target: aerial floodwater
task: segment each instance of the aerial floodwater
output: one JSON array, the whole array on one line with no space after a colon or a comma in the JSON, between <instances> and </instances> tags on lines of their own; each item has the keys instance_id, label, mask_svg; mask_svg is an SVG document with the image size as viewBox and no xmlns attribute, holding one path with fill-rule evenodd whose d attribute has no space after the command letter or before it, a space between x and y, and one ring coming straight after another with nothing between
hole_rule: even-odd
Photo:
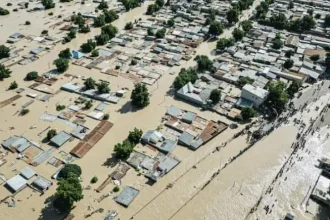
<instances>
[{"instance_id":1,"label":"aerial floodwater","mask_svg":"<svg viewBox=\"0 0 330 220\"><path fill-rule=\"evenodd\" d=\"M330 220L330 42L329 38L330 16L330 4L326 1L241 0L237 1L203 0L10 0L0 0L0 220L32 219L45 220L131 220L278 220Z\"/></svg>"}]
</instances>

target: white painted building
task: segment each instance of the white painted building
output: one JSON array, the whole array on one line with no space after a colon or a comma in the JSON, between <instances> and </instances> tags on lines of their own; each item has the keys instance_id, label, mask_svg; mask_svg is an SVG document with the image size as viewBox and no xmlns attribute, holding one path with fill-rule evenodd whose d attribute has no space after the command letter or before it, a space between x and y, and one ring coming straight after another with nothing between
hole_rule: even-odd
<instances>
[{"instance_id":1,"label":"white painted building","mask_svg":"<svg viewBox=\"0 0 330 220\"><path fill-rule=\"evenodd\" d=\"M242 88L241 98L243 98L253 102L254 107L258 108L262 103L266 100L269 93L267 90L261 88L256 86L252 86L251 84L247 84Z\"/></svg>"}]
</instances>

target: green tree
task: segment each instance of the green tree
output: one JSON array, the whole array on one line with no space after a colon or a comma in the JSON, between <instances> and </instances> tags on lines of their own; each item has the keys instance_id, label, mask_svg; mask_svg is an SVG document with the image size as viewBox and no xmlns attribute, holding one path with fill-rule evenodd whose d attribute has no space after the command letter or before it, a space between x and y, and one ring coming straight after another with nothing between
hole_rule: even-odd
<instances>
[{"instance_id":1,"label":"green tree","mask_svg":"<svg viewBox=\"0 0 330 220\"><path fill-rule=\"evenodd\" d=\"M108 2L106 2L103 0L102 0L98 6L98 9L103 10L104 9L108 9L109 7L107 3Z\"/></svg>"},{"instance_id":2,"label":"green tree","mask_svg":"<svg viewBox=\"0 0 330 220\"><path fill-rule=\"evenodd\" d=\"M286 92L285 87L286 89L286 84L280 81L271 81L268 85L268 89L269 93L265 105L271 108L274 108L279 115L284 109L288 101L288 95Z\"/></svg>"},{"instance_id":3,"label":"green tree","mask_svg":"<svg viewBox=\"0 0 330 220\"><path fill-rule=\"evenodd\" d=\"M311 56L310 55L310 60L315 61L315 62L320 59L320 55L319 54L315 54Z\"/></svg>"},{"instance_id":4,"label":"green tree","mask_svg":"<svg viewBox=\"0 0 330 220\"><path fill-rule=\"evenodd\" d=\"M242 87L243 87L247 84L253 84L254 80L249 77L240 77L238 81L239 86Z\"/></svg>"},{"instance_id":5,"label":"green tree","mask_svg":"<svg viewBox=\"0 0 330 220\"><path fill-rule=\"evenodd\" d=\"M110 92L109 83L102 81L101 83L97 84L97 88L98 92L104 94L104 93L108 93Z\"/></svg>"},{"instance_id":6,"label":"green tree","mask_svg":"<svg viewBox=\"0 0 330 220\"><path fill-rule=\"evenodd\" d=\"M139 143L141 138L143 134L143 131L141 129L135 128L134 129L134 130L129 132L128 139L131 143L135 145Z\"/></svg>"},{"instance_id":7,"label":"green tree","mask_svg":"<svg viewBox=\"0 0 330 220\"><path fill-rule=\"evenodd\" d=\"M50 141L53 137L57 135L57 133L55 129L50 129L47 133L47 140Z\"/></svg>"},{"instance_id":8,"label":"green tree","mask_svg":"<svg viewBox=\"0 0 330 220\"><path fill-rule=\"evenodd\" d=\"M4 8L0 7L0 16L4 16L10 14L9 10L8 10Z\"/></svg>"},{"instance_id":9,"label":"green tree","mask_svg":"<svg viewBox=\"0 0 330 220\"><path fill-rule=\"evenodd\" d=\"M56 190L56 199L55 199L53 204L55 208L59 209L61 211L67 212L71 210L73 208L74 202L77 202L83 199L83 189L77 176L73 174L70 174L68 178L60 180L58 183L58 187Z\"/></svg>"},{"instance_id":10,"label":"green tree","mask_svg":"<svg viewBox=\"0 0 330 220\"><path fill-rule=\"evenodd\" d=\"M4 45L0 45L0 59L9 57L10 55L10 49Z\"/></svg>"},{"instance_id":11,"label":"green tree","mask_svg":"<svg viewBox=\"0 0 330 220\"><path fill-rule=\"evenodd\" d=\"M104 10L103 12L105 16L105 21L106 23L110 23L118 19L119 17L117 13L113 10Z\"/></svg>"},{"instance_id":12,"label":"green tree","mask_svg":"<svg viewBox=\"0 0 330 220\"><path fill-rule=\"evenodd\" d=\"M54 61L54 65L56 66L58 72L62 73L66 71L69 67L69 60L64 58L59 58Z\"/></svg>"},{"instance_id":13,"label":"green tree","mask_svg":"<svg viewBox=\"0 0 330 220\"><path fill-rule=\"evenodd\" d=\"M227 12L227 19L230 24L232 24L238 22L239 18L238 19L239 15L239 11L236 9L233 8L231 9Z\"/></svg>"},{"instance_id":14,"label":"green tree","mask_svg":"<svg viewBox=\"0 0 330 220\"><path fill-rule=\"evenodd\" d=\"M131 96L132 104L140 108L142 108L148 106L150 102L149 99L149 94L148 89L145 84L143 84L139 83L141 84L136 84L133 90L132 91Z\"/></svg>"},{"instance_id":15,"label":"green tree","mask_svg":"<svg viewBox=\"0 0 330 220\"><path fill-rule=\"evenodd\" d=\"M74 30L70 30L68 34L66 35L72 39L76 38L76 31Z\"/></svg>"},{"instance_id":16,"label":"green tree","mask_svg":"<svg viewBox=\"0 0 330 220\"><path fill-rule=\"evenodd\" d=\"M326 27L330 27L330 14L328 14L325 16L324 23L325 28Z\"/></svg>"},{"instance_id":17,"label":"green tree","mask_svg":"<svg viewBox=\"0 0 330 220\"><path fill-rule=\"evenodd\" d=\"M234 45L234 42L232 38L220 38L217 42L217 46L216 44L217 49L222 50L226 49L226 48Z\"/></svg>"},{"instance_id":18,"label":"green tree","mask_svg":"<svg viewBox=\"0 0 330 220\"><path fill-rule=\"evenodd\" d=\"M90 100L88 100L85 104L85 109L89 109L93 106L93 102Z\"/></svg>"},{"instance_id":19,"label":"green tree","mask_svg":"<svg viewBox=\"0 0 330 220\"><path fill-rule=\"evenodd\" d=\"M220 100L221 96L221 93L219 89L215 89L211 91L209 99L211 100L213 104L217 104Z\"/></svg>"},{"instance_id":20,"label":"green tree","mask_svg":"<svg viewBox=\"0 0 330 220\"><path fill-rule=\"evenodd\" d=\"M92 78L90 77L86 79L84 83L85 86L87 90L94 89L96 85L96 81Z\"/></svg>"},{"instance_id":21,"label":"green tree","mask_svg":"<svg viewBox=\"0 0 330 220\"><path fill-rule=\"evenodd\" d=\"M94 57L98 57L99 55L99 54L98 50L94 49L93 51L92 49L91 56Z\"/></svg>"},{"instance_id":22,"label":"green tree","mask_svg":"<svg viewBox=\"0 0 330 220\"><path fill-rule=\"evenodd\" d=\"M103 27L102 26L101 33L102 34L106 34L108 35L110 39L114 38L118 32L118 29L116 27L111 24L107 25Z\"/></svg>"},{"instance_id":23,"label":"green tree","mask_svg":"<svg viewBox=\"0 0 330 220\"><path fill-rule=\"evenodd\" d=\"M275 49L279 49L283 47L283 40L282 42L281 38L279 34L277 34L275 38L272 42L272 48Z\"/></svg>"},{"instance_id":24,"label":"green tree","mask_svg":"<svg viewBox=\"0 0 330 220\"><path fill-rule=\"evenodd\" d=\"M41 2L43 6L44 6L46 10L49 9L54 8L55 7L55 3L53 3L53 0L42 0Z\"/></svg>"},{"instance_id":25,"label":"green tree","mask_svg":"<svg viewBox=\"0 0 330 220\"><path fill-rule=\"evenodd\" d=\"M159 10L159 6L156 4L152 4L148 5L148 6L146 14L148 15L152 15Z\"/></svg>"},{"instance_id":26,"label":"green tree","mask_svg":"<svg viewBox=\"0 0 330 220\"><path fill-rule=\"evenodd\" d=\"M154 33L152 28L148 28L147 32L148 36L154 36Z\"/></svg>"},{"instance_id":27,"label":"green tree","mask_svg":"<svg viewBox=\"0 0 330 220\"><path fill-rule=\"evenodd\" d=\"M16 81L13 81L10 85L8 89L11 90L17 89L18 87L18 83L17 85Z\"/></svg>"},{"instance_id":28,"label":"green tree","mask_svg":"<svg viewBox=\"0 0 330 220\"><path fill-rule=\"evenodd\" d=\"M275 14L271 17L269 23L270 21L271 26L272 26L277 29L282 29L280 30L287 28L289 23L287 19L283 13L278 13L280 14Z\"/></svg>"},{"instance_id":29,"label":"green tree","mask_svg":"<svg viewBox=\"0 0 330 220\"><path fill-rule=\"evenodd\" d=\"M133 29L133 23L131 22L127 22L129 23L126 23L124 28L125 30L129 30Z\"/></svg>"},{"instance_id":30,"label":"green tree","mask_svg":"<svg viewBox=\"0 0 330 220\"><path fill-rule=\"evenodd\" d=\"M295 93L297 93L299 91L299 87L300 87L298 83L296 81L292 81L290 85L287 89L286 91L290 98L293 98Z\"/></svg>"},{"instance_id":31,"label":"green tree","mask_svg":"<svg viewBox=\"0 0 330 220\"><path fill-rule=\"evenodd\" d=\"M317 19L320 19L321 18L321 14L317 13L314 17Z\"/></svg>"},{"instance_id":32,"label":"green tree","mask_svg":"<svg viewBox=\"0 0 330 220\"><path fill-rule=\"evenodd\" d=\"M70 50L71 49L67 48L64 50L60 51L59 55L57 56L60 58L66 59L70 59L72 55Z\"/></svg>"},{"instance_id":33,"label":"green tree","mask_svg":"<svg viewBox=\"0 0 330 220\"><path fill-rule=\"evenodd\" d=\"M293 1L290 1L288 7L288 9L293 9L294 8L294 4Z\"/></svg>"},{"instance_id":34,"label":"green tree","mask_svg":"<svg viewBox=\"0 0 330 220\"><path fill-rule=\"evenodd\" d=\"M174 18L172 18L167 21L167 25L170 27L173 27L175 23Z\"/></svg>"},{"instance_id":35,"label":"green tree","mask_svg":"<svg viewBox=\"0 0 330 220\"><path fill-rule=\"evenodd\" d=\"M114 152L116 153L116 157L119 159L125 159L129 158L129 157L133 150L134 146L130 141L126 140L121 143L116 144L114 148Z\"/></svg>"},{"instance_id":36,"label":"green tree","mask_svg":"<svg viewBox=\"0 0 330 220\"><path fill-rule=\"evenodd\" d=\"M164 0L156 0L156 2L155 2L160 8L164 6L165 3Z\"/></svg>"},{"instance_id":37,"label":"green tree","mask_svg":"<svg viewBox=\"0 0 330 220\"><path fill-rule=\"evenodd\" d=\"M26 76L26 80L34 80L38 78L38 72L34 71L29 72Z\"/></svg>"},{"instance_id":38,"label":"green tree","mask_svg":"<svg viewBox=\"0 0 330 220\"><path fill-rule=\"evenodd\" d=\"M294 55L295 52L293 50L289 50L285 52L285 56L288 58L289 58Z\"/></svg>"},{"instance_id":39,"label":"green tree","mask_svg":"<svg viewBox=\"0 0 330 220\"><path fill-rule=\"evenodd\" d=\"M293 67L294 63L295 62L291 59L287 59L284 63L283 66L285 69L289 69Z\"/></svg>"},{"instance_id":40,"label":"green tree","mask_svg":"<svg viewBox=\"0 0 330 220\"><path fill-rule=\"evenodd\" d=\"M106 15L102 14L100 15L94 19L94 26L97 27L101 27L105 25L106 24L105 20L105 16Z\"/></svg>"},{"instance_id":41,"label":"green tree","mask_svg":"<svg viewBox=\"0 0 330 220\"><path fill-rule=\"evenodd\" d=\"M137 60L133 59L131 61L131 65L136 65L137 64Z\"/></svg>"},{"instance_id":42,"label":"green tree","mask_svg":"<svg viewBox=\"0 0 330 220\"><path fill-rule=\"evenodd\" d=\"M209 29L208 33L212 36L218 36L222 34L223 32L223 26L221 22L215 21L211 23Z\"/></svg>"},{"instance_id":43,"label":"green tree","mask_svg":"<svg viewBox=\"0 0 330 220\"><path fill-rule=\"evenodd\" d=\"M84 25L81 27L80 26L79 32L82 33L89 33L90 32L90 28L89 25L86 24Z\"/></svg>"},{"instance_id":44,"label":"green tree","mask_svg":"<svg viewBox=\"0 0 330 220\"><path fill-rule=\"evenodd\" d=\"M307 13L311 16L313 16L314 10L311 8L307 10Z\"/></svg>"},{"instance_id":45,"label":"green tree","mask_svg":"<svg viewBox=\"0 0 330 220\"><path fill-rule=\"evenodd\" d=\"M155 35L156 37L157 38L164 38L166 33L166 29L165 28L161 28L163 29L159 29L156 33Z\"/></svg>"},{"instance_id":46,"label":"green tree","mask_svg":"<svg viewBox=\"0 0 330 220\"><path fill-rule=\"evenodd\" d=\"M204 55L197 55L194 60L197 62L197 69L202 72L205 71L209 71L214 72L213 62L206 56Z\"/></svg>"},{"instance_id":47,"label":"green tree","mask_svg":"<svg viewBox=\"0 0 330 220\"><path fill-rule=\"evenodd\" d=\"M248 32L253 28L252 21L248 20L245 20L241 22L242 29L247 33Z\"/></svg>"},{"instance_id":48,"label":"green tree","mask_svg":"<svg viewBox=\"0 0 330 220\"><path fill-rule=\"evenodd\" d=\"M60 171L58 174L58 178L66 179L70 177L70 174L74 174L76 177L80 177L82 173L82 170L80 166L76 164L66 164Z\"/></svg>"},{"instance_id":49,"label":"green tree","mask_svg":"<svg viewBox=\"0 0 330 220\"><path fill-rule=\"evenodd\" d=\"M173 83L174 88L178 90L188 83L188 82L195 83L198 78L197 74L195 70L191 68L188 69L182 68L179 73L177 77L175 79Z\"/></svg>"},{"instance_id":50,"label":"green tree","mask_svg":"<svg viewBox=\"0 0 330 220\"><path fill-rule=\"evenodd\" d=\"M99 34L101 35L96 35L95 38L96 44L99 45L104 45L108 43L110 39L109 35L105 34Z\"/></svg>"},{"instance_id":51,"label":"green tree","mask_svg":"<svg viewBox=\"0 0 330 220\"><path fill-rule=\"evenodd\" d=\"M8 68L7 68L2 64L0 64L0 81L6 78L9 78L11 73L13 72Z\"/></svg>"},{"instance_id":52,"label":"green tree","mask_svg":"<svg viewBox=\"0 0 330 220\"><path fill-rule=\"evenodd\" d=\"M20 115L23 116L29 113L30 111L31 110L25 108L20 111Z\"/></svg>"},{"instance_id":53,"label":"green tree","mask_svg":"<svg viewBox=\"0 0 330 220\"><path fill-rule=\"evenodd\" d=\"M235 41L239 41L242 40L243 36L244 38L244 33L241 29L237 28L235 28L232 33L233 37L234 37Z\"/></svg>"},{"instance_id":54,"label":"green tree","mask_svg":"<svg viewBox=\"0 0 330 220\"><path fill-rule=\"evenodd\" d=\"M90 183L95 184L98 180L99 179L95 176L91 179Z\"/></svg>"},{"instance_id":55,"label":"green tree","mask_svg":"<svg viewBox=\"0 0 330 220\"><path fill-rule=\"evenodd\" d=\"M74 15L71 17L71 21L73 21L73 23L79 26L79 28L83 27L85 25L85 21L86 21L80 13L76 14L78 15Z\"/></svg>"},{"instance_id":56,"label":"green tree","mask_svg":"<svg viewBox=\"0 0 330 220\"><path fill-rule=\"evenodd\" d=\"M113 192L119 192L120 190L119 186L115 186L113 189Z\"/></svg>"},{"instance_id":57,"label":"green tree","mask_svg":"<svg viewBox=\"0 0 330 220\"><path fill-rule=\"evenodd\" d=\"M241 117L243 121L247 121L256 116L256 113L254 109L252 108L243 108L240 114Z\"/></svg>"},{"instance_id":58,"label":"green tree","mask_svg":"<svg viewBox=\"0 0 330 220\"><path fill-rule=\"evenodd\" d=\"M83 53L90 53L94 48L95 50L96 44L93 40L89 39L90 40L86 40L88 41L80 46L82 47L80 47Z\"/></svg>"},{"instance_id":59,"label":"green tree","mask_svg":"<svg viewBox=\"0 0 330 220\"><path fill-rule=\"evenodd\" d=\"M309 15L305 15L301 20L301 30L304 31L308 31L314 28L315 28L316 24L316 23L313 17Z\"/></svg>"}]
</instances>

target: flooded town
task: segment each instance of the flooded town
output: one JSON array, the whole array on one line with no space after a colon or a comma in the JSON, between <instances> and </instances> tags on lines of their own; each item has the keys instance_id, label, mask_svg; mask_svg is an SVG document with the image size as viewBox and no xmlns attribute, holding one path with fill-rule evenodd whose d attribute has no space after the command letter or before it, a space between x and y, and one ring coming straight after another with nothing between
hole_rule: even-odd
<instances>
[{"instance_id":1,"label":"flooded town","mask_svg":"<svg viewBox=\"0 0 330 220\"><path fill-rule=\"evenodd\" d=\"M269 220L273 219L330 220L330 5L329 1L281 0L158 0L154 1L134 0L1 0L0 5L0 116L0 219L13 220L22 218L44 220L100 219L109 220L182 220Z\"/></svg>"}]
</instances>

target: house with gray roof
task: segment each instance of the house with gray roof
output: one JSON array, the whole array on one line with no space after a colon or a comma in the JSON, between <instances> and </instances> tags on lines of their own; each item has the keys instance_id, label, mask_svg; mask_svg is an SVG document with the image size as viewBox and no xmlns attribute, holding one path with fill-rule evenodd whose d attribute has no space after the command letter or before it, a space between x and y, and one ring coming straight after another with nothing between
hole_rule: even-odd
<instances>
[{"instance_id":1,"label":"house with gray roof","mask_svg":"<svg viewBox=\"0 0 330 220\"><path fill-rule=\"evenodd\" d=\"M147 133L142 136L141 141L142 143L151 145L152 146L156 148L160 151L166 154L172 151L177 145L177 141L173 140L167 139L159 132L154 130L149 130Z\"/></svg>"},{"instance_id":2,"label":"house with gray roof","mask_svg":"<svg viewBox=\"0 0 330 220\"><path fill-rule=\"evenodd\" d=\"M55 147L60 147L68 141L71 137L71 135L63 131L62 131L59 133L50 140L50 142L51 144L57 146Z\"/></svg>"},{"instance_id":3,"label":"house with gray roof","mask_svg":"<svg viewBox=\"0 0 330 220\"><path fill-rule=\"evenodd\" d=\"M139 194L139 190L129 186L126 186L121 192L118 196L114 197L114 200L118 203L126 207L128 207L138 195Z\"/></svg>"},{"instance_id":4,"label":"house with gray roof","mask_svg":"<svg viewBox=\"0 0 330 220\"><path fill-rule=\"evenodd\" d=\"M190 81L189 83L188 83L176 92L176 96L188 102L201 106L207 104L207 100L208 100L213 89L215 89L219 87L215 85L210 85L206 88L198 88L194 86Z\"/></svg>"}]
</instances>

